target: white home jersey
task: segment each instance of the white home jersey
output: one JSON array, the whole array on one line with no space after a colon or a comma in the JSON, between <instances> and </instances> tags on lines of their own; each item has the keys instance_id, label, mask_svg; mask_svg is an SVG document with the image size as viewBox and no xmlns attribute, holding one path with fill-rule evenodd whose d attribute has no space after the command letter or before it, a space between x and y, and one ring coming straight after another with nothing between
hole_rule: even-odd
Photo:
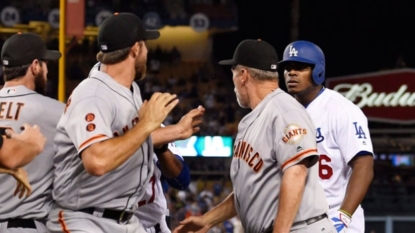
<instances>
[{"instance_id":1,"label":"white home jersey","mask_svg":"<svg viewBox=\"0 0 415 233\"><path fill-rule=\"evenodd\" d=\"M308 105L306 109L311 117L316 128L317 149L320 156L319 163L319 172L320 182L324 189L330 209L329 213L331 219L334 215L343 201L348 183L352 170L348 164L359 152L366 151L366 154L373 154L373 149L369 131L367 119L363 113L357 106L337 92L326 88L319 96ZM363 209L359 206L353 215L352 222L347 231L348 232L364 232L364 220Z\"/></svg>"},{"instance_id":2,"label":"white home jersey","mask_svg":"<svg viewBox=\"0 0 415 233\"><path fill-rule=\"evenodd\" d=\"M156 165L158 159L156 155L154 155L153 158L155 168L154 173L150 180L143 198L138 202L139 207L135 214L140 220L144 228L152 227L159 223L161 225L165 225L165 216L168 213L167 204L160 179L162 175L161 171ZM174 143L169 143L169 149L172 153L181 157L179 152ZM163 233L167 231L170 232L166 225L163 231Z\"/></svg>"}]
</instances>

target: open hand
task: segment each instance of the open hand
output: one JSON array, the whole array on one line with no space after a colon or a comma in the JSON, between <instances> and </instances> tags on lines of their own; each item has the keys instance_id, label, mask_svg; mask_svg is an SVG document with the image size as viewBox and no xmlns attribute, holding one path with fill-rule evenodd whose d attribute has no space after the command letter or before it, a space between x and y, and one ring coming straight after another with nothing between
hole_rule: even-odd
<instances>
[{"instance_id":1,"label":"open hand","mask_svg":"<svg viewBox=\"0 0 415 233\"><path fill-rule=\"evenodd\" d=\"M17 182L16 188L14 192L14 196L17 196L15 195L19 194L18 198L22 198L26 192L26 197L29 197L32 191L31 184L30 186L27 173L23 168L19 168L13 172L12 175L16 180Z\"/></svg>"},{"instance_id":2,"label":"open hand","mask_svg":"<svg viewBox=\"0 0 415 233\"><path fill-rule=\"evenodd\" d=\"M179 223L179 226L174 229L173 233L204 233L208 232L210 228L206 223L201 216L192 216L188 218L187 218Z\"/></svg>"},{"instance_id":3,"label":"open hand","mask_svg":"<svg viewBox=\"0 0 415 233\"><path fill-rule=\"evenodd\" d=\"M158 128L165 119L172 109L177 105L179 101L176 96L168 93L162 93L156 92L151 96L150 100L144 101L139 111L139 117L140 121L145 121L148 125L152 131Z\"/></svg>"},{"instance_id":4,"label":"open hand","mask_svg":"<svg viewBox=\"0 0 415 233\"><path fill-rule=\"evenodd\" d=\"M205 111L205 109L201 106L199 106L199 107L192 110L182 117L180 121L176 124L181 130L180 139L183 140L188 138L199 131L200 131L200 127L199 126L202 122L202 117Z\"/></svg>"}]
</instances>

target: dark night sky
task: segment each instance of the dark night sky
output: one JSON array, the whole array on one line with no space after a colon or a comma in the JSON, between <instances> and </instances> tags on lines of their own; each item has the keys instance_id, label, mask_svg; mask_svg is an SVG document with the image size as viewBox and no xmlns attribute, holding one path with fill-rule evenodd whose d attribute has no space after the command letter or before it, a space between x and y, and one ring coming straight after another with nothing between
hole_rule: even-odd
<instances>
[{"instance_id":1,"label":"dark night sky","mask_svg":"<svg viewBox=\"0 0 415 233\"><path fill-rule=\"evenodd\" d=\"M415 18L415 11L406 0L390 0L372 1L366 0L356 1L300 0L300 16L299 39L309 40L319 45L326 54L326 75L329 77L388 69L393 68L398 57L402 55L408 67L415 67L415 38L413 34ZM285 46L291 41L290 35L291 19L291 0L243 0L238 2L239 31L217 35L214 40L214 54L216 59L228 58L232 55L236 46L241 40L251 38L260 38L273 44L281 58Z\"/></svg>"}]
</instances>

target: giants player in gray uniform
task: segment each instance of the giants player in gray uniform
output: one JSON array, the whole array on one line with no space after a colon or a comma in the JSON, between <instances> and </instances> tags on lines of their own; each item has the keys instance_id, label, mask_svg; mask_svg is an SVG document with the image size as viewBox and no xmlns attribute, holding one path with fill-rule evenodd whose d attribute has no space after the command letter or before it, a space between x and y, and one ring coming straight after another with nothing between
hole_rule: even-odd
<instances>
[{"instance_id":1,"label":"giants player in gray uniform","mask_svg":"<svg viewBox=\"0 0 415 233\"><path fill-rule=\"evenodd\" d=\"M17 184L11 176L0 174L0 182L2 187L0 197L0 233L17 232L47 232L45 223L52 204L51 188L53 179L53 166L52 159L54 154L53 141L56 131L56 126L63 111L65 104L44 96L48 71L46 61L59 59L61 55L58 51L49 51L40 37L34 33L15 34L7 40L2 48L1 59L4 65L4 72L5 84L0 93L0 126L19 133L24 123L39 125L47 139L46 144L43 151L29 163L22 168L28 173L29 181L33 187L33 191L30 196L19 199L13 196L13 192L9 191Z\"/></svg>"},{"instance_id":2,"label":"giants player in gray uniform","mask_svg":"<svg viewBox=\"0 0 415 233\"><path fill-rule=\"evenodd\" d=\"M169 214L160 179L164 175L169 185L177 189L182 190L187 188L190 182L189 168L185 163L173 141L186 139L201 130L199 126L202 121L201 118L204 113L204 108L201 106L192 110L181 119L177 124L166 126L162 124L162 127L152 133L156 141L171 141L168 145L168 150L162 155L169 159L159 160L157 156L152 157L155 165L154 173L150 180L143 197L138 203L139 208L135 213L145 229L149 233L170 233L169 227L165 219ZM100 70L101 64L98 62L91 70L88 77L91 77L91 73ZM161 166L170 167L170 169L162 171Z\"/></svg>"},{"instance_id":3,"label":"giants player in gray uniform","mask_svg":"<svg viewBox=\"0 0 415 233\"><path fill-rule=\"evenodd\" d=\"M320 166L319 173L320 180L325 192L330 208L328 214L338 232L361 233L365 232L365 223L363 210L360 205L374 176L373 167L373 149L368 127L367 119L360 108L340 94L323 86L325 75L325 57L323 51L316 45L308 41L294 41L285 48L283 60L279 65L279 69L283 72L288 91L304 106L311 117L316 127L316 136L320 158L319 162Z\"/></svg>"},{"instance_id":4,"label":"giants player in gray uniform","mask_svg":"<svg viewBox=\"0 0 415 233\"><path fill-rule=\"evenodd\" d=\"M253 109L250 113L243 118L239 124L234 146L234 153L230 173L234 190L222 203L201 217L191 217L182 221L175 232L184 232L193 231L204 232L219 223L236 215L240 217L245 232L256 233L263 232L286 233L292 231L304 233L334 233L335 229L327 217L328 206L318 179L318 158L315 137L315 128L305 109L292 97L278 88L277 55L274 48L265 41L257 40L244 40L238 45L232 60L220 61L221 65L232 65L233 81L238 102L241 107Z\"/></svg>"},{"instance_id":5,"label":"giants player in gray uniform","mask_svg":"<svg viewBox=\"0 0 415 233\"><path fill-rule=\"evenodd\" d=\"M138 201L144 195L145 189L153 173L153 144L150 134L159 127L167 115L178 103L176 96L166 93L154 93L150 100L142 102L139 87L133 80L145 77L147 50L145 40L158 38L160 34L156 31L146 31L140 19L132 13L116 13L101 24L98 35L99 52L96 59L102 63L100 71L93 71L90 78L86 79L77 86L68 100L65 111L58 124L55 140L57 152L54 158L55 174L53 195L56 205L49 215L47 226L50 232L87 232L91 233L122 232L144 233L145 231L134 214L138 206ZM161 154L165 147L161 144L154 146Z\"/></svg>"}]
</instances>

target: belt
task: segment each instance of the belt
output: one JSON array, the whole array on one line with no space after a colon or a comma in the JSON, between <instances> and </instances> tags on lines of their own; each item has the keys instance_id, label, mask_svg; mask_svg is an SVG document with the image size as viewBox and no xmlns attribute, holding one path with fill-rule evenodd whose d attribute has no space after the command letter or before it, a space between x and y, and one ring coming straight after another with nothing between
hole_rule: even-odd
<instances>
[{"instance_id":1,"label":"belt","mask_svg":"<svg viewBox=\"0 0 415 233\"><path fill-rule=\"evenodd\" d=\"M310 218L304 221L299 221L292 224L292 227L297 226L303 224L310 225L316 222L325 218L327 218L327 214L323 214L318 216ZM265 233L269 233L273 232L273 224L272 226L268 228L261 232Z\"/></svg>"},{"instance_id":2,"label":"belt","mask_svg":"<svg viewBox=\"0 0 415 233\"><path fill-rule=\"evenodd\" d=\"M327 218L327 214L324 214L314 217L308 219L304 221L300 221L293 223L292 227L293 226L295 226L306 223L304 224L310 225L325 218Z\"/></svg>"},{"instance_id":3,"label":"belt","mask_svg":"<svg viewBox=\"0 0 415 233\"><path fill-rule=\"evenodd\" d=\"M36 226L36 225L33 219L7 219L3 220L0 220L0 222L7 222L7 228L24 228L37 229Z\"/></svg>"},{"instance_id":4,"label":"belt","mask_svg":"<svg viewBox=\"0 0 415 233\"><path fill-rule=\"evenodd\" d=\"M102 213L102 217L105 218L116 220L118 223L125 224L131 219L134 214L133 212L121 211L120 210L104 209ZM95 212L96 208L92 207L91 208L87 208L78 210L78 211L90 214L92 214Z\"/></svg>"}]
</instances>

